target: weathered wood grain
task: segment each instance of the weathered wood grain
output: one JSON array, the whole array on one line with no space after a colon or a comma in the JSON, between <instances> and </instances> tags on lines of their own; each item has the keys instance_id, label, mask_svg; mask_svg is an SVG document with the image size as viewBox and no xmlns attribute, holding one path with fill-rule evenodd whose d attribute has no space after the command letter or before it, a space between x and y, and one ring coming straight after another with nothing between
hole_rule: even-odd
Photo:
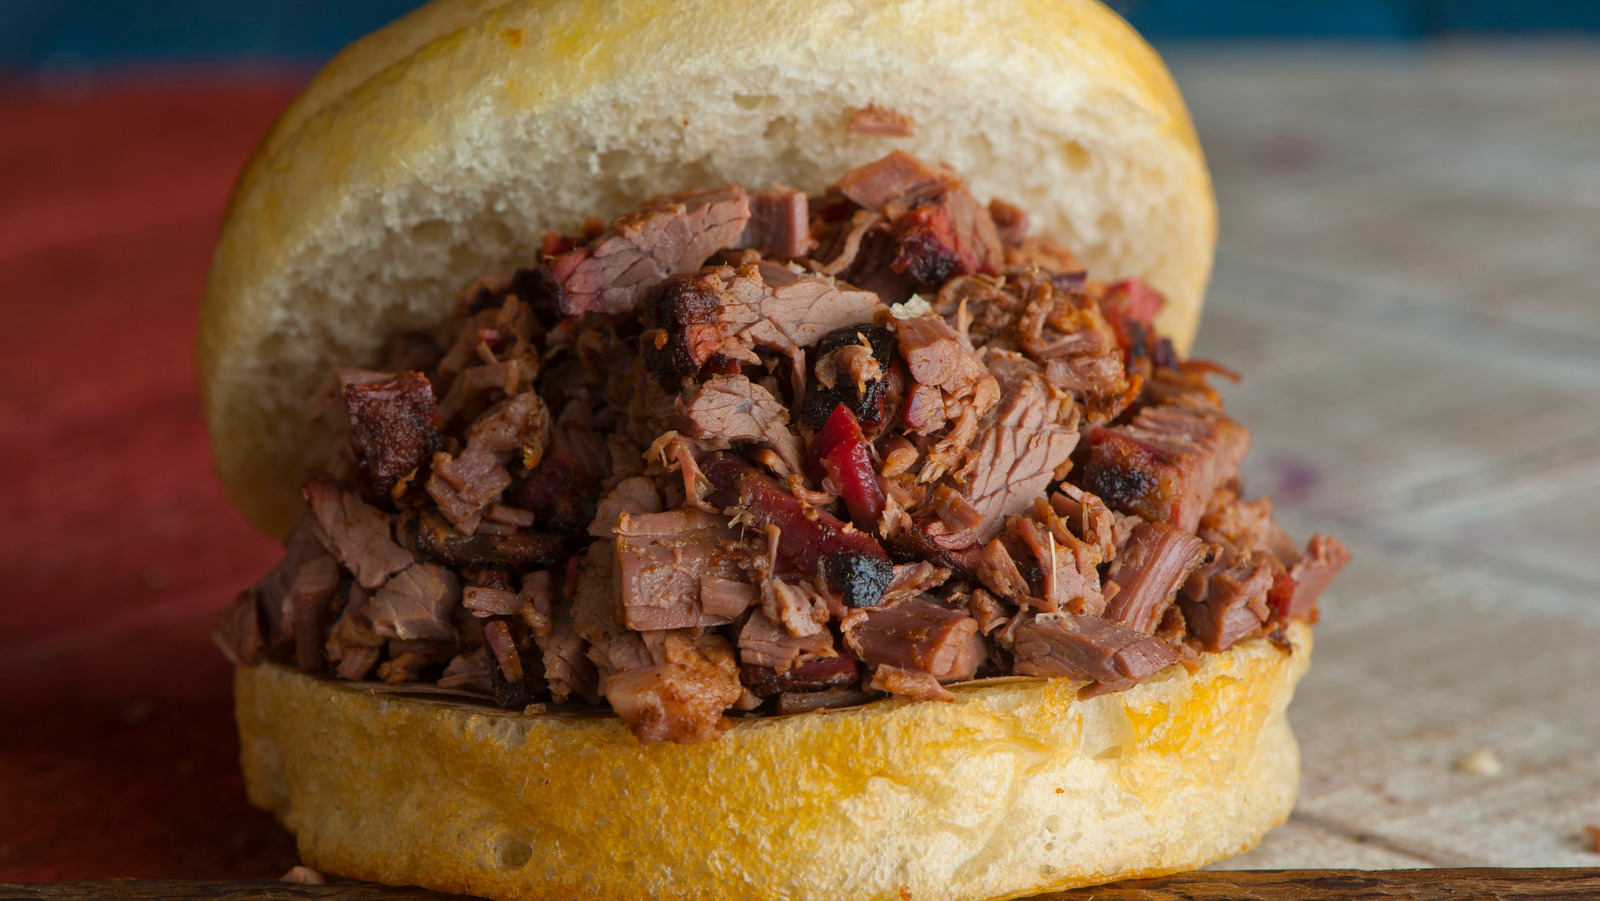
<instances>
[{"instance_id":1,"label":"weathered wood grain","mask_svg":"<svg viewBox=\"0 0 1600 901\"><path fill-rule=\"evenodd\" d=\"M1317 901L1439 901L1446 899L1493 898L1505 901L1587 901L1600 894L1600 868L1570 869L1290 870L1183 874L1038 896L1037 901ZM116 880L43 884L0 884L0 901L79 901L83 899L109 899L113 901L186 901L190 899L219 899L223 901L378 901L382 899L441 901L462 896L352 882L318 886L279 882L208 882L169 880Z\"/></svg>"}]
</instances>

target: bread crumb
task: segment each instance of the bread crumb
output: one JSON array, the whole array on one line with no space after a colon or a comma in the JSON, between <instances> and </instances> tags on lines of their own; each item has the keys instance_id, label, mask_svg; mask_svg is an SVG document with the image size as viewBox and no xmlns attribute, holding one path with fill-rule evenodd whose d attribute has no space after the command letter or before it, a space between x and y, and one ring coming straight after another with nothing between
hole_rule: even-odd
<instances>
[{"instance_id":1,"label":"bread crumb","mask_svg":"<svg viewBox=\"0 0 1600 901\"><path fill-rule=\"evenodd\" d=\"M1600 854L1600 826L1592 825L1584 825L1584 831L1591 841L1595 853Z\"/></svg>"},{"instance_id":2,"label":"bread crumb","mask_svg":"<svg viewBox=\"0 0 1600 901\"><path fill-rule=\"evenodd\" d=\"M1491 750L1487 748L1479 748L1456 758L1453 767L1455 771L1471 775L1487 777L1497 776L1502 772L1503 766L1497 755Z\"/></svg>"},{"instance_id":3,"label":"bread crumb","mask_svg":"<svg viewBox=\"0 0 1600 901\"><path fill-rule=\"evenodd\" d=\"M328 877L317 870L301 865L296 865L279 878L279 881L310 885L324 885L329 883Z\"/></svg>"}]
</instances>

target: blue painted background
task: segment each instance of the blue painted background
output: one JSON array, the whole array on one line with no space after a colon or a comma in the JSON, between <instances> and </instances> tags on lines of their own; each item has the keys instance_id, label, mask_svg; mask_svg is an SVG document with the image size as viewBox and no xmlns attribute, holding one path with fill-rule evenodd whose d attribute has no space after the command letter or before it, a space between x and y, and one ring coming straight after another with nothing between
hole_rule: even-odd
<instances>
[{"instance_id":1,"label":"blue painted background","mask_svg":"<svg viewBox=\"0 0 1600 901\"><path fill-rule=\"evenodd\" d=\"M0 0L0 70L43 71L135 64L227 62L300 64L320 61L352 39L418 5L416 0L27 0ZM1600 30L1600 0L1112 0L1111 4L1151 39L1234 37L1321 37L1386 39L1412 39L1451 33Z\"/></svg>"}]
</instances>

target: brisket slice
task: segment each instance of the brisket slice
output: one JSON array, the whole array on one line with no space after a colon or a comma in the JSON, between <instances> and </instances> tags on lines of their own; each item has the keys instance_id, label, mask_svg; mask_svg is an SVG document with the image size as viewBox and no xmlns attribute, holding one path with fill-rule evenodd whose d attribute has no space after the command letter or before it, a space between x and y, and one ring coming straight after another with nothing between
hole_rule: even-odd
<instances>
[{"instance_id":1,"label":"brisket slice","mask_svg":"<svg viewBox=\"0 0 1600 901\"><path fill-rule=\"evenodd\" d=\"M1235 476L1250 444L1248 431L1218 411L1172 405L1143 408L1129 425L1093 428L1090 433L1091 451L1083 470L1082 486L1117 510L1193 532L1214 493Z\"/></svg>"},{"instance_id":2,"label":"brisket slice","mask_svg":"<svg viewBox=\"0 0 1600 901\"><path fill-rule=\"evenodd\" d=\"M1164 668L1179 658L1179 651L1166 641L1139 633L1122 625L1096 617L1062 612L1037 614L1025 612L1018 615L1022 621L1009 628L1016 674L1059 677L1113 684L1125 684L1138 681Z\"/></svg>"},{"instance_id":3,"label":"brisket slice","mask_svg":"<svg viewBox=\"0 0 1600 901\"><path fill-rule=\"evenodd\" d=\"M586 247L571 250L550 261L549 278L562 313L569 316L587 313L620 313L633 309L648 290L670 276L688 273L700 268L716 251L741 245L751 216L750 198L741 188L660 197L641 209L617 219L606 233Z\"/></svg>"},{"instance_id":4,"label":"brisket slice","mask_svg":"<svg viewBox=\"0 0 1600 901\"><path fill-rule=\"evenodd\" d=\"M352 438L367 468L374 490L380 498L391 498L401 481L427 463L440 446L439 413L429 380L419 372L407 371L373 384L350 383L344 386L344 397L349 413Z\"/></svg>"},{"instance_id":5,"label":"brisket slice","mask_svg":"<svg viewBox=\"0 0 1600 901\"><path fill-rule=\"evenodd\" d=\"M1110 575L1121 589L1107 602L1103 617L1145 635L1153 634L1164 612L1173 602L1178 592L1195 569L1208 560L1212 552L1210 547L1194 535L1160 523L1143 523L1134 529Z\"/></svg>"},{"instance_id":6,"label":"brisket slice","mask_svg":"<svg viewBox=\"0 0 1600 901\"><path fill-rule=\"evenodd\" d=\"M617 587L623 622L628 628L643 631L717 626L731 622L730 618L706 612L701 605L701 588L704 577L715 577L730 581L742 581L743 575L737 563L745 556L737 531L728 525L727 518L688 507L662 513L622 516L616 529L615 554Z\"/></svg>"}]
</instances>

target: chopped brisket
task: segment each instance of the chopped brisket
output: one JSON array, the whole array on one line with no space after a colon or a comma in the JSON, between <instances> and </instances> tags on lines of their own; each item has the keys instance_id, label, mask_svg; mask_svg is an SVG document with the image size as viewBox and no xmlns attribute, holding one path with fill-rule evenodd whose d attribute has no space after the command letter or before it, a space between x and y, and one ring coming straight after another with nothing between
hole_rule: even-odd
<instances>
[{"instance_id":1,"label":"chopped brisket","mask_svg":"<svg viewBox=\"0 0 1600 901\"><path fill-rule=\"evenodd\" d=\"M383 500L392 497L400 483L426 464L440 445L439 414L429 381L422 373L407 371L381 382L366 384L351 383L344 386L344 398L350 415L351 435L365 463L375 491Z\"/></svg>"},{"instance_id":2,"label":"chopped brisket","mask_svg":"<svg viewBox=\"0 0 1600 901\"><path fill-rule=\"evenodd\" d=\"M324 652L324 636L332 620L330 605L339 586L341 576L338 564L331 556L325 554L313 558L302 565L296 575L284 603L282 613L284 631L293 636L297 665L304 672L320 675L327 673L327 658Z\"/></svg>"},{"instance_id":3,"label":"chopped brisket","mask_svg":"<svg viewBox=\"0 0 1600 901\"><path fill-rule=\"evenodd\" d=\"M731 622L729 618L705 612L700 603L701 579L708 575L736 581L742 574L738 564L743 558L736 530L730 528L725 517L689 507L661 513L622 516L617 526L615 544L616 576L623 621L628 628L642 631L716 626Z\"/></svg>"},{"instance_id":4,"label":"chopped brisket","mask_svg":"<svg viewBox=\"0 0 1600 901\"><path fill-rule=\"evenodd\" d=\"M774 620L761 610L755 610L738 633L738 647L741 662L748 667L763 667L780 674L787 673L802 659L835 656L833 635L827 629L819 629L800 636Z\"/></svg>"},{"instance_id":5,"label":"chopped brisket","mask_svg":"<svg viewBox=\"0 0 1600 901\"><path fill-rule=\"evenodd\" d=\"M807 454L806 473L844 500L852 521L857 528L870 533L882 515L885 507L885 497L877 481L869 446L858 422L849 408L842 404L837 406L822 428L813 438Z\"/></svg>"},{"instance_id":6,"label":"chopped brisket","mask_svg":"<svg viewBox=\"0 0 1600 901\"><path fill-rule=\"evenodd\" d=\"M961 183L960 177L947 168L931 166L904 150L897 150L882 158L849 171L836 182L839 189L849 200L862 207L877 210L892 202L907 205L942 194Z\"/></svg>"},{"instance_id":7,"label":"chopped brisket","mask_svg":"<svg viewBox=\"0 0 1600 901\"><path fill-rule=\"evenodd\" d=\"M645 292L668 277L693 272L720 249L740 246L752 213L749 196L739 188L661 197L641 210L619 218L603 236L587 246L563 253L550 262L549 273L562 312L569 316L591 313L622 313L633 309Z\"/></svg>"},{"instance_id":8,"label":"chopped brisket","mask_svg":"<svg viewBox=\"0 0 1600 901\"><path fill-rule=\"evenodd\" d=\"M392 576L413 564L414 556L396 544L391 533L390 517L334 483L313 477L304 484L302 492L320 531L319 537L329 552L368 590L378 589Z\"/></svg>"},{"instance_id":9,"label":"chopped brisket","mask_svg":"<svg viewBox=\"0 0 1600 901\"><path fill-rule=\"evenodd\" d=\"M1190 583L1179 602L1188 629L1207 651L1222 651L1257 632L1270 615L1268 595L1277 577L1283 573L1282 566L1272 557L1247 551L1213 572L1197 571Z\"/></svg>"},{"instance_id":10,"label":"chopped brisket","mask_svg":"<svg viewBox=\"0 0 1600 901\"><path fill-rule=\"evenodd\" d=\"M692 743L715 740L722 712L733 705L741 696L740 680L732 649L723 636L707 633L693 639L679 632L665 632L651 653L652 665L626 668L606 676L604 691L610 705L643 745L664 741Z\"/></svg>"},{"instance_id":11,"label":"chopped brisket","mask_svg":"<svg viewBox=\"0 0 1600 901\"><path fill-rule=\"evenodd\" d=\"M781 188L772 191L758 192L750 195L751 214L738 245L744 248L751 248L768 257L791 258L803 257L813 246L810 236L808 198L803 192Z\"/></svg>"},{"instance_id":12,"label":"chopped brisket","mask_svg":"<svg viewBox=\"0 0 1600 901\"><path fill-rule=\"evenodd\" d=\"M1193 532L1213 494L1236 475L1250 442L1247 430L1219 412L1180 406L1162 406L1142 408L1129 425L1093 428L1090 433L1091 452L1083 469L1082 486L1114 508Z\"/></svg>"},{"instance_id":13,"label":"chopped brisket","mask_svg":"<svg viewBox=\"0 0 1600 901\"><path fill-rule=\"evenodd\" d=\"M676 399L674 425L680 433L692 438L729 442L746 441L764 444L777 452L791 471L799 471L802 466L800 442L788 428L789 414L785 406L766 389L741 375L716 375L705 382L687 387Z\"/></svg>"},{"instance_id":14,"label":"chopped brisket","mask_svg":"<svg viewBox=\"0 0 1600 901\"><path fill-rule=\"evenodd\" d=\"M983 206L953 171L897 151L848 173L824 194L734 188L660 196L606 227L594 219L578 235L545 234L536 265L485 277L456 293L453 317L434 328L392 336L380 370L337 369L310 401L311 420L330 430L332 452L302 490L308 508L286 540L282 561L220 615L213 639L236 665L270 662L344 680L429 681L519 709L538 703L608 704L641 742L714 740L724 717L779 714L866 703L886 692L905 700L954 699L945 685L985 675L1047 675L1087 681L1079 696L1124 689L1176 661L1194 672L1204 655L1262 635L1287 651L1284 620L1316 617L1317 597L1350 556L1337 540L1316 535L1302 554L1273 521L1270 501L1241 502L1238 468L1250 442L1207 379L1237 376L1211 362L1180 359L1155 326L1164 299L1142 282L1096 283L1071 251L1028 233L1027 215L998 199ZM898 129L894 112L866 109L850 123L856 133Z\"/></svg>"},{"instance_id":15,"label":"chopped brisket","mask_svg":"<svg viewBox=\"0 0 1600 901\"><path fill-rule=\"evenodd\" d=\"M707 498L716 506L736 509L736 521L761 530L774 525L780 532L776 551L780 572L814 574L822 558L835 553L863 554L887 560L887 556L872 537L797 499L776 481L730 455L723 453L713 456L702 469L716 490Z\"/></svg>"},{"instance_id":16,"label":"chopped brisket","mask_svg":"<svg viewBox=\"0 0 1600 901\"><path fill-rule=\"evenodd\" d=\"M842 631L846 644L863 663L875 667L886 665L928 674L941 682L971 679L988 654L976 621L965 613L926 596L905 599L885 607L863 609L845 618Z\"/></svg>"},{"instance_id":17,"label":"chopped brisket","mask_svg":"<svg viewBox=\"0 0 1600 901\"><path fill-rule=\"evenodd\" d=\"M1113 567L1109 577L1121 588L1107 603L1104 616L1144 635L1153 634L1164 612L1195 568L1207 560L1212 551L1208 545L1192 534L1160 523L1145 523L1134 529L1127 546Z\"/></svg>"},{"instance_id":18,"label":"chopped brisket","mask_svg":"<svg viewBox=\"0 0 1600 901\"><path fill-rule=\"evenodd\" d=\"M690 276L668 280L649 293L644 305L645 332L641 337L641 354L649 370L666 390L676 390L679 380L720 357L733 362L756 364L761 361L752 350L759 347L794 356L832 331L867 322L878 303L876 294L855 290L828 277L801 272L764 260L738 268L714 267Z\"/></svg>"},{"instance_id":19,"label":"chopped brisket","mask_svg":"<svg viewBox=\"0 0 1600 901\"><path fill-rule=\"evenodd\" d=\"M415 563L391 579L373 597L365 608L374 632L381 636L406 640L420 639L441 640L455 639L456 632L451 619L462 593L456 574L448 568L433 563Z\"/></svg>"},{"instance_id":20,"label":"chopped brisket","mask_svg":"<svg viewBox=\"0 0 1600 901\"><path fill-rule=\"evenodd\" d=\"M426 485L428 493L460 532L470 535L477 529L486 507L496 502L513 480L505 465L515 453L529 469L537 466L549 444L550 414L536 393L520 393L472 423L466 448L457 457L441 452L433 457L433 473Z\"/></svg>"},{"instance_id":21,"label":"chopped brisket","mask_svg":"<svg viewBox=\"0 0 1600 901\"><path fill-rule=\"evenodd\" d=\"M1335 537L1315 535L1309 541L1306 552L1293 566L1289 574L1294 579L1295 589L1287 613L1291 617L1315 622L1317 614L1317 602L1323 590L1351 559L1350 551Z\"/></svg>"},{"instance_id":22,"label":"chopped brisket","mask_svg":"<svg viewBox=\"0 0 1600 901\"><path fill-rule=\"evenodd\" d=\"M1000 531L1005 517L1028 509L1036 498L1043 497L1057 470L1067 463L1078 440L1076 409L1071 399L1036 377L1030 377L1005 398L993 423L983 428L968 449L966 461L953 477L952 484L981 516L980 524L971 530L980 542L986 542Z\"/></svg>"},{"instance_id":23,"label":"chopped brisket","mask_svg":"<svg viewBox=\"0 0 1600 901\"><path fill-rule=\"evenodd\" d=\"M1092 616L1060 612L1056 613L1023 613L1021 622L1010 629L1015 672L1024 675L1050 676L1106 683L1132 683L1159 671L1177 660L1180 654L1170 643L1140 633L1120 624Z\"/></svg>"}]
</instances>

